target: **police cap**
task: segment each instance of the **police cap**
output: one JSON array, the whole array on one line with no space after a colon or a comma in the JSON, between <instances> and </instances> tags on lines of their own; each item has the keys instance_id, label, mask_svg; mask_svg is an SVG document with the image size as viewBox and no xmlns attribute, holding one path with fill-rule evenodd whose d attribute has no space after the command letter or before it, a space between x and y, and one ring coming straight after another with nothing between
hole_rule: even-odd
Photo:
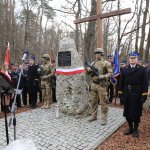
<instances>
[{"instance_id":1,"label":"police cap","mask_svg":"<svg viewBox=\"0 0 150 150\"><path fill-rule=\"evenodd\" d=\"M140 55L136 52L134 51L130 53L129 52L129 56L138 57Z\"/></svg>"},{"instance_id":2,"label":"police cap","mask_svg":"<svg viewBox=\"0 0 150 150\"><path fill-rule=\"evenodd\" d=\"M104 50L101 48L96 48L94 51L95 54L102 53L104 53Z\"/></svg>"}]
</instances>

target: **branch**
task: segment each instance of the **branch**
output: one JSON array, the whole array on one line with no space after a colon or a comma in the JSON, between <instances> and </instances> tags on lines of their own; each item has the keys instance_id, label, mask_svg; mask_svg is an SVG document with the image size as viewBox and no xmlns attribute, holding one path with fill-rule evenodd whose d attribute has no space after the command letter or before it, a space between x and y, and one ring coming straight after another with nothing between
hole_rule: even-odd
<instances>
[{"instance_id":1,"label":"branch","mask_svg":"<svg viewBox=\"0 0 150 150\"><path fill-rule=\"evenodd\" d=\"M117 1L115 0L106 0L102 2L102 4L112 1Z\"/></svg>"},{"instance_id":2,"label":"branch","mask_svg":"<svg viewBox=\"0 0 150 150\"><path fill-rule=\"evenodd\" d=\"M75 31L75 29L70 25L63 21L60 21L63 23L68 26Z\"/></svg>"},{"instance_id":3,"label":"branch","mask_svg":"<svg viewBox=\"0 0 150 150\"><path fill-rule=\"evenodd\" d=\"M75 14L73 13L64 11L56 9L54 9L52 10L58 11L64 13L71 14Z\"/></svg>"},{"instance_id":4,"label":"branch","mask_svg":"<svg viewBox=\"0 0 150 150\"><path fill-rule=\"evenodd\" d=\"M125 33L121 36L125 36L130 33L134 32L139 29L143 27L145 25L141 25L140 27L130 31L130 32ZM146 25L150 23L150 22L150 21L145 24Z\"/></svg>"}]
</instances>

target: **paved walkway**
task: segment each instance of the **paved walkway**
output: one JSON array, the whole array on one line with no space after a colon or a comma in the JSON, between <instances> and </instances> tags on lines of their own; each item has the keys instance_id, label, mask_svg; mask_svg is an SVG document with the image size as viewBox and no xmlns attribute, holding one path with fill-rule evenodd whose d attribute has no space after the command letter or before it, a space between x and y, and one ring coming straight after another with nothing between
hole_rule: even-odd
<instances>
[{"instance_id":1,"label":"paved walkway","mask_svg":"<svg viewBox=\"0 0 150 150\"><path fill-rule=\"evenodd\" d=\"M100 123L100 116L96 121L89 123L87 118L80 119L76 119L72 116L65 116L64 114L60 114L60 118L56 118L55 108L55 104L53 104L49 110L40 109L36 109L21 113L16 115L17 121L17 139L20 139L25 138L33 140L39 150L93 150L102 142L107 138L122 125L125 121L123 117L122 116L122 109L109 107L109 110L108 121L106 126L101 126ZM0 119L0 150L4 148L6 145L5 127L5 123L4 119ZM9 133L10 141L13 141L13 127L9 127ZM9 116L8 119L9 121Z\"/></svg>"}]
</instances>

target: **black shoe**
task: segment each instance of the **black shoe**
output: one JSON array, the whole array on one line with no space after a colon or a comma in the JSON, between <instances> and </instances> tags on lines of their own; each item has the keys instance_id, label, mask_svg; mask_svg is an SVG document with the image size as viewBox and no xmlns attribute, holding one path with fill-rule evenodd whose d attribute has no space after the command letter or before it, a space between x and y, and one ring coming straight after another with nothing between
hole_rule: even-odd
<instances>
[{"instance_id":1,"label":"black shoe","mask_svg":"<svg viewBox=\"0 0 150 150\"><path fill-rule=\"evenodd\" d=\"M134 130L133 134L131 135L136 138L140 136L139 135L138 130Z\"/></svg>"},{"instance_id":2,"label":"black shoe","mask_svg":"<svg viewBox=\"0 0 150 150\"><path fill-rule=\"evenodd\" d=\"M31 109L35 109L36 107L37 106L32 106Z\"/></svg>"},{"instance_id":3,"label":"black shoe","mask_svg":"<svg viewBox=\"0 0 150 150\"><path fill-rule=\"evenodd\" d=\"M124 135L128 135L133 133L134 130L131 128L127 129L125 132L124 130Z\"/></svg>"}]
</instances>

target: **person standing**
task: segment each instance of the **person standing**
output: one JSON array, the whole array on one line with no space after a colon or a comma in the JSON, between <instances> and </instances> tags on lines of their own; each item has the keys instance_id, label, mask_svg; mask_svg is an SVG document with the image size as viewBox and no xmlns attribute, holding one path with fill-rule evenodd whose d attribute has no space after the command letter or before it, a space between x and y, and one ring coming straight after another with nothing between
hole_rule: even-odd
<instances>
[{"instance_id":1,"label":"person standing","mask_svg":"<svg viewBox=\"0 0 150 150\"><path fill-rule=\"evenodd\" d=\"M148 79L146 71L146 69L142 66L138 64L138 53L134 52L131 52L129 55L129 65L123 68L122 69L120 77L119 85L119 89L118 94L119 92L119 96L124 102L124 110L123 115L126 119L128 123L128 128L125 132L124 130L124 135L127 135L132 134L133 137L138 137L139 135L138 129L140 121L140 118L142 114L142 107L144 102L146 101L148 93Z\"/></svg>"},{"instance_id":2,"label":"person standing","mask_svg":"<svg viewBox=\"0 0 150 150\"><path fill-rule=\"evenodd\" d=\"M45 109L49 109L50 107L51 102L52 104L52 87L51 82L50 80L54 73L54 71L52 65L50 65L50 56L47 54L45 54L41 57L44 59L44 63L43 70L44 73L41 79L42 93L43 98L44 102L44 104L41 108Z\"/></svg>"},{"instance_id":3,"label":"person standing","mask_svg":"<svg viewBox=\"0 0 150 150\"><path fill-rule=\"evenodd\" d=\"M23 102L24 106L27 106L27 92L28 94L27 85L27 77L28 69L28 65L27 61L24 65L23 63L23 71L22 84L23 85L22 94Z\"/></svg>"},{"instance_id":4,"label":"person standing","mask_svg":"<svg viewBox=\"0 0 150 150\"><path fill-rule=\"evenodd\" d=\"M38 71L39 67L36 63L35 65L35 57L33 56L32 55L29 59L29 65L27 75L27 86L29 97L29 104L32 109L36 108L37 98L37 94L39 90L39 75Z\"/></svg>"},{"instance_id":5,"label":"person standing","mask_svg":"<svg viewBox=\"0 0 150 150\"><path fill-rule=\"evenodd\" d=\"M109 101L109 103L112 103L114 94L114 86L110 81L109 79L109 84L107 89ZM108 60L106 61L110 62L110 63L112 67L113 70L113 56L111 55L106 56L108 57Z\"/></svg>"},{"instance_id":6,"label":"person standing","mask_svg":"<svg viewBox=\"0 0 150 150\"><path fill-rule=\"evenodd\" d=\"M18 65L15 61L14 63L11 63L11 68L10 75L12 80L13 88L16 89L17 89L17 87L19 79L19 75L20 71L18 67ZM16 99L17 108L20 108L21 106L21 100L20 95L17 94ZM21 78L19 85L18 89L19 88L20 91L22 88L22 80ZM15 93L14 96L11 98L13 98L12 101L13 102L15 97Z\"/></svg>"},{"instance_id":7,"label":"person standing","mask_svg":"<svg viewBox=\"0 0 150 150\"><path fill-rule=\"evenodd\" d=\"M90 98L92 110L92 117L87 121L91 122L97 120L98 104L98 100L100 100L101 108L101 125L105 125L107 121L108 107L108 100L107 87L109 83L108 81L110 77L112 74L112 68L110 63L106 60L103 57L104 52L102 48L96 48L94 52L95 54L96 59L92 64L92 66L96 68L98 71L99 75L94 73L92 69L89 67L86 68L87 72L91 75L92 80L91 81L91 85Z\"/></svg>"},{"instance_id":8,"label":"person standing","mask_svg":"<svg viewBox=\"0 0 150 150\"><path fill-rule=\"evenodd\" d=\"M5 109L7 114L8 113L10 112L10 103L11 93L7 93L7 95L3 95L1 92L1 110L3 113ZM7 77L11 84L12 86L12 82L11 75L10 77L8 70L9 72L9 64L7 62L3 62L5 63L0 67L0 72L2 73ZM5 98L5 102L4 100Z\"/></svg>"}]
</instances>

